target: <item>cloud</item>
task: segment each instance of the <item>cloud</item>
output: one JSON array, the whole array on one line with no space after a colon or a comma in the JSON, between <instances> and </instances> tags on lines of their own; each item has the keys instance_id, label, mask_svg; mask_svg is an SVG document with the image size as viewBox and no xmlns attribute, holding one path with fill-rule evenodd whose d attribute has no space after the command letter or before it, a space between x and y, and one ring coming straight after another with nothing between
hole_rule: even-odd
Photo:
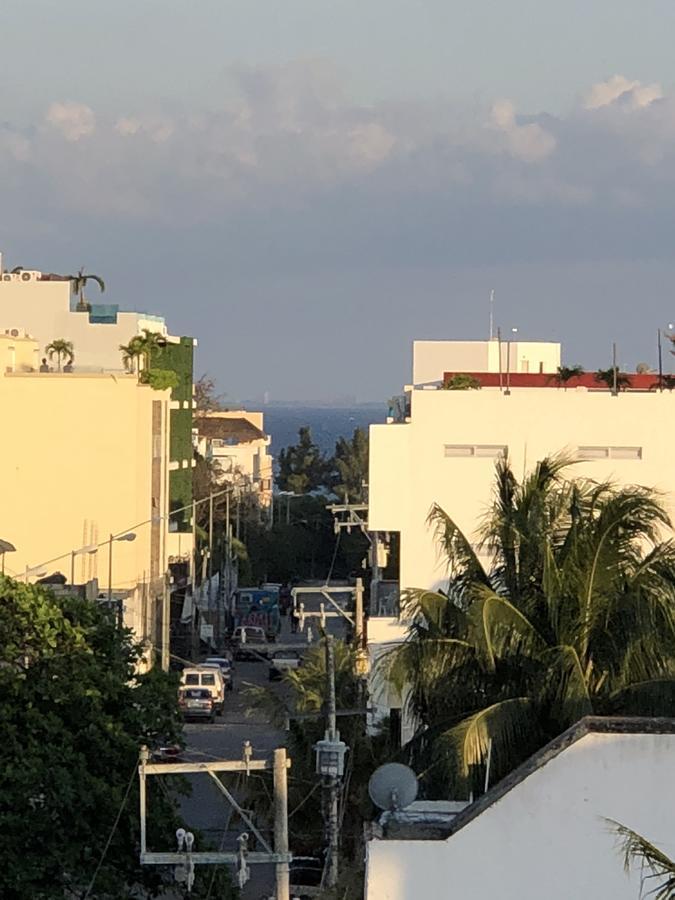
<instances>
[{"instance_id":1,"label":"cloud","mask_svg":"<svg viewBox=\"0 0 675 900\"><path fill-rule=\"evenodd\" d=\"M655 83L644 85L638 81L632 81L621 75L615 75L605 81L594 84L585 98L585 107L590 110L597 109L615 104L619 104L626 109L633 110L647 107L655 101L663 98L663 91L661 85Z\"/></svg>"},{"instance_id":2,"label":"cloud","mask_svg":"<svg viewBox=\"0 0 675 900\"><path fill-rule=\"evenodd\" d=\"M93 111L88 105L72 102L53 102L47 111L46 118L47 123L60 132L67 141L75 142L84 137L88 137L94 133L96 126L96 119Z\"/></svg>"},{"instance_id":3,"label":"cloud","mask_svg":"<svg viewBox=\"0 0 675 900\"><path fill-rule=\"evenodd\" d=\"M618 75L591 87L586 97L565 115L524 114L507 98L483 105L445 99L357 104L350 99L332 67L315 60L276 66L236 66L225 72L218 101L203 107L159 104L101 111L71 100L54 99L43 118L24 128L10 122L0 127L0 177L7 220L58 230L66 221L152 228L231 228L238 242L248 233L251 247L278 245L280 262L298 254L314 263L338 252L418 258L545 252L556 255L621 251L617 233L640 232L629 244L632 252L655 241L649 217L667 217L675 206L675 99L656 86ZM577 224L583 217L597 224L583 246Z\"/></svg>"}]
</instances>

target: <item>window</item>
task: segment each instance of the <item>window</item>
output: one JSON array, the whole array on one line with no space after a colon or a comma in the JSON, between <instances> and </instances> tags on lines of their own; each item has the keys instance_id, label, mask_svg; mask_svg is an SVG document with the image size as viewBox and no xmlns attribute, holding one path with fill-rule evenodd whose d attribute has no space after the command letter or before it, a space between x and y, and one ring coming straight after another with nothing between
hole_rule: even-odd
<instances>
[{"instance_id":1,"label":"window","mask_svg":"<svg viewBox=\"0 0 675 900\"><path fill-rule=\"evenodd\" d=\"M202 686L215 686L215 676L211 674L203 674L201 677L201 682Z\"/></svg>"},{"instance_id":2,"label":"window","mask_svg":"<svg viewBox=\"0 0 675 900\"><path fill-rule=\"evenodd\" d=\"M623 459L642 460L642 447L636 446L579 446L577 450L577 458L581 460L612 459Z\"/></svg>"},{"instance_id":3,"label":"window","mask_svg":"<svg viewBox=\"0 0 675 900\"><path fill-rule=\"evenodd\" d=\"M199 676L196 674L188 674L185 678L185 685L199 685Z\"/></svg>"},{"instance_id":4,"label":"window","mask_svg":"<svg viewBox=\"0 0 675 900\"><path fill-rule=\"evenodd\" d=\"M494 459L507 454L507 447L503 445L476 444L472 445L458 445L446 444L444 447L444 453L445 457L456 457L489 458Z\"/></svg>"}]
</instances>

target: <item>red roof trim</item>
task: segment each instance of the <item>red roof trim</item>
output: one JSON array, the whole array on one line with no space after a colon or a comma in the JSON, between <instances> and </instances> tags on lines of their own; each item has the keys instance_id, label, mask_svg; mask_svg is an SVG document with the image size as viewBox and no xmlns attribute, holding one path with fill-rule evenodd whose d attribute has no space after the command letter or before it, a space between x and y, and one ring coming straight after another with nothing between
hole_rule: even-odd
<instances>
[{"instance_id":1,"label":"red roof trim","mask_svg":"<svg viewBox=\"0 0 675 900\"><path fill-rule=\"evenodd\" d=\"M532 373L509 373L508 381L511 388L521 387L526 388L562 388L573 389L577 387L598 390L610 390L604 383L596 380L595 373L589 372L572 378L564 384L558 383L556 374ZM493 387L506 386L507 380L506 374L478 372L463 373L455 372L444 372L444 382L455 375L462 374L472 375L483 387ZM658 389L658 374L652 373L625 373L630 380L630 385L627 389L644 391Z\"/></svg>"}]
</instances>

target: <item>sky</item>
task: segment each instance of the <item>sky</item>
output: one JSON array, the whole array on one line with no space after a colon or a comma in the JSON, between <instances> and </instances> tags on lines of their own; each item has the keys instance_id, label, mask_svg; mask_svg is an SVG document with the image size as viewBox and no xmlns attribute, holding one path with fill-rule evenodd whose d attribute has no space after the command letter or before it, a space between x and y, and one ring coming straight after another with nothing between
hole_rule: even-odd
<instances>
[{"instance_id":1,"label":"sky","mask_svg":"<svg viewBox=\"0 0 675 900\"><path fill-rule=\"evenodd\" d=\"M363 401L386 399L409 381L412 339L487 338L490 289L495 291L495 319L506 330L517 326L521 338L561 340L565 362L593 369L609 365L614 340L623 367L656 362L656 331L675 321L675 56L672 52L675 6L670 0L512 1L506 5L482 0L162 0L2 0L0 7L0 247L7 264L63 273L84 267L107 281L106 301L165 315L171 332L198 338L197 371L211 373L228 397L312 401L354 396Z\"/></svg>"}]
</instances>

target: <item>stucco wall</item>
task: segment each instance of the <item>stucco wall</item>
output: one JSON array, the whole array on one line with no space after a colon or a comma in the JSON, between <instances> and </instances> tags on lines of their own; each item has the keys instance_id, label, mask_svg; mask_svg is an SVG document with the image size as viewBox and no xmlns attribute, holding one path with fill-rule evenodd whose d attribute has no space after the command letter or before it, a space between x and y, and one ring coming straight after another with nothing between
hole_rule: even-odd
<instances>
[{"instance_id":1,"label":"stucco wall","mask_svg":"<svg viewBox=\"0 0 675 900\"><path fill-rule=\"evenodd\" d=\"M166 334L166 327L161 319L134 312L119 312L116 324L91 324L88 312L72 312L70 282L43 281L15 282L0 281L0 328L23 328L39 342L41 357L46 345L56 338L70 340L74 346L76 368L98 370L123 370L119 344L125 344L145 327ZM99 295L97 286L91 284L87 290L87 297L94 304L107 302L107 293Z\"/></svg>"},{"instance_id":2,"label":"stucco wall","mask_svg":"<svg viewBox=\"0 0 675 900\"><path fill-rule=\"evenodd\" d=\"M66 557L44 567L49 573L58 569L70 578L70 550L104 541L110 535L167 513L168 391L160 392L138 384L134 376L55 374L0 376L0 411L4 430L0 446L0 536L16 545L17 551L6 556L6 572L22 574L26 565L34 567L62 554ZM151 572L151 526L134 527L137 537L134 542L115 542L113 554L113 588L131 589ZM98 576L101 586L108 587L108 546L91 555L76 557L76 582ZM164 570L166 524L162 523L155 554L160 572ZM152 440L152 403L160 400L162 413L157 441ZM155 508L152 504L152 470L153 454L160 468L156 482L160 490Z\"/></svg>"},{"instance_id":3,"label":"stucco wall","mask_svg":"<svg viewBox=\"0 0 675 900\"><path fill-rule=\"evenodd\" d=\"M413 385L442 380L444 372L499 372L499 342L494 341L414 341L413 346ZM539 372L554 373L560 364L561 348L559 343L545 342L508 342L505 338L501 343L501 365L504 372L508 366L511 372Z\"/></svg>"},{"instance_id":4,"label":"stucco wall","mask_svg":"<svg viewBox=\"0 0 675 900\"><path fill-rule=\"evenodd\" d=\"M506 396L496 389L473 391L413 391L411 423L371 426L370 476L370 528L401 532L401 587L434 588L445 585L446 570L425 520L433 503L437 501L468 535L474 534L491 501L495 459L445 456L445 444L468 445L481 444L506 445L516 474L519 478L546 454L581 445L640 446L643 458L597 460L575 464L569 474L656 487L664 492L672 513L675 484L672 449L675 427L675 395L668 393L625 393L615 397L604 391L521 388Z\"/></svg>"},{"instance_id":5,"label":"stucco wall","mask_svg":"<svg viewBox=\"0 0 675 900\"><path fill-rule=\"evenodd\" d=\"M634 829L675 857L675 838L672 812L675 802L675 735L645 735L589 734L540 769L446 841L370 841L368 848L366 900L486 900L492 898L515 900L638 900L639 877L626 877L614 837L604 819L610 817Z\"/></svg>"}]
</instances>

